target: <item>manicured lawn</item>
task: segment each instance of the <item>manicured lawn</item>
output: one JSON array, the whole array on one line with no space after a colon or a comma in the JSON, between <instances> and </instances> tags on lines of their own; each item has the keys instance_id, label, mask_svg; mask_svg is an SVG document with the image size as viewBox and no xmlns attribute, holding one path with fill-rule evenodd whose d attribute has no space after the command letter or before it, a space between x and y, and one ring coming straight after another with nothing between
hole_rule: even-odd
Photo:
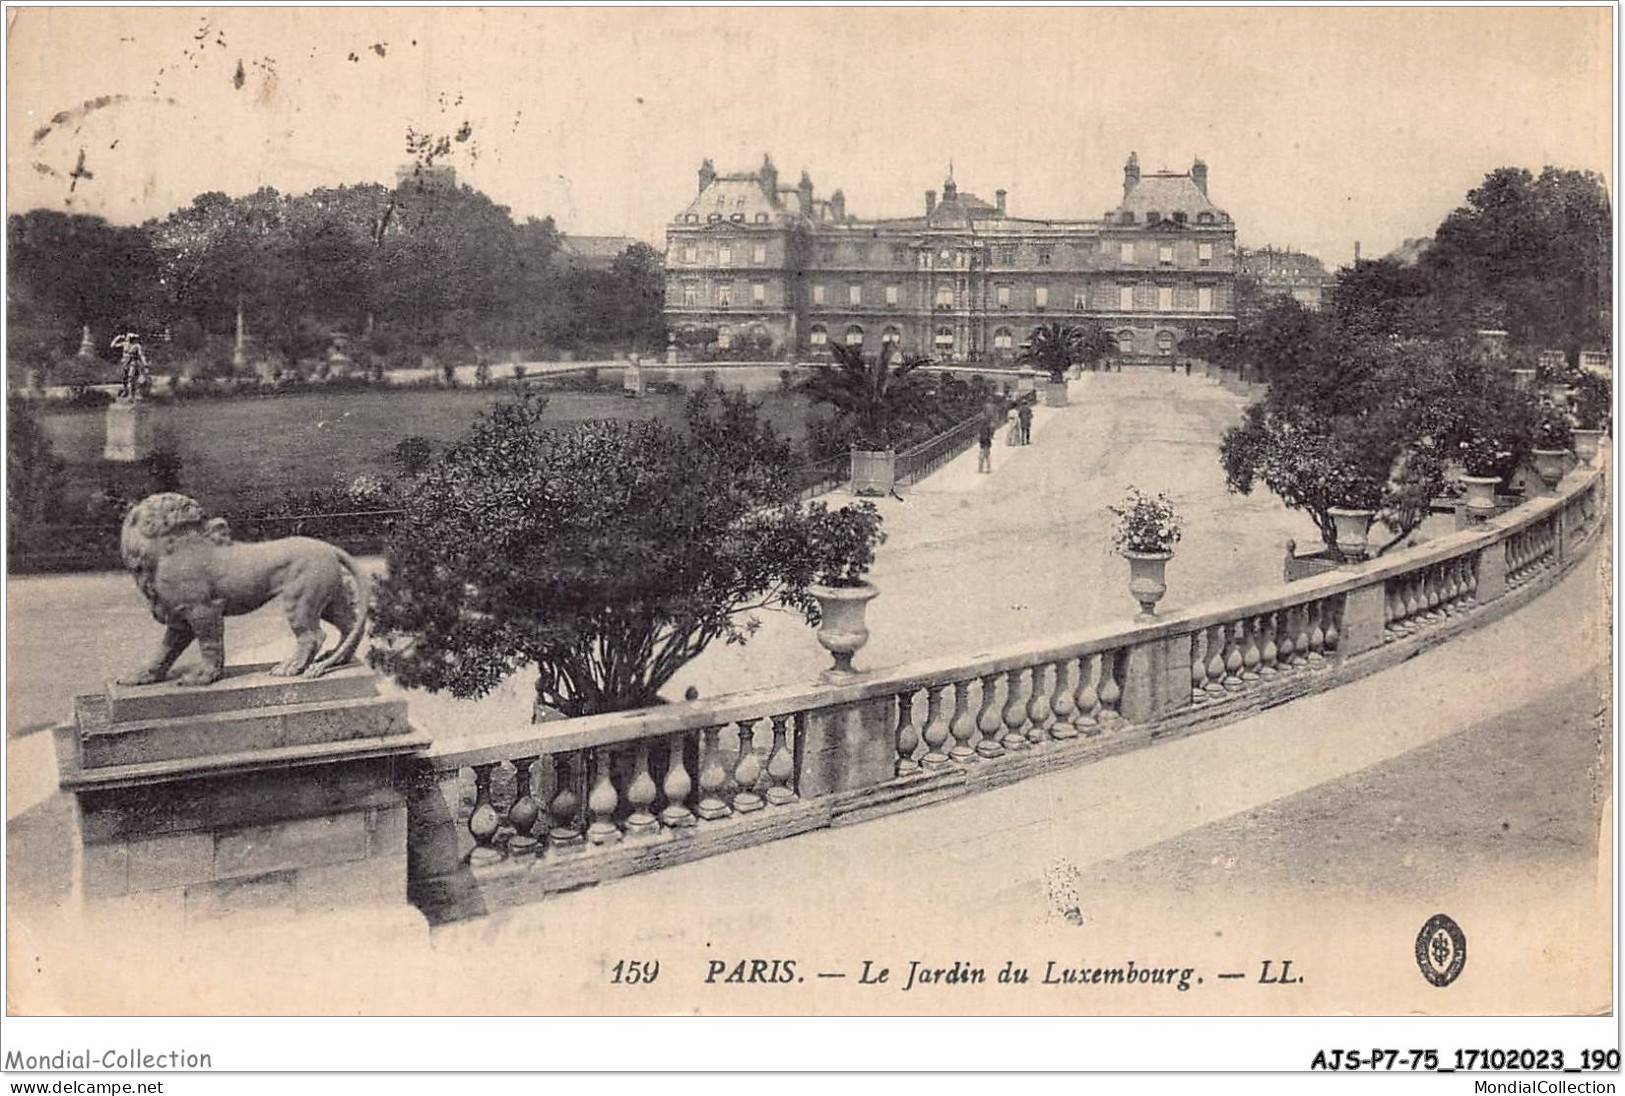
<instances>
[{"instance_id":1,"label":"manicured lawn","mask_svg":"<svg viewBox=\"0 0 1625 1096\"><path fill-rule=\"evenodd\" d=\"M357 475L396 476L400 471L391 454L399 440L416 434L442 444L461 435L480 411L513 394L508 390L366 390L162 403L152 405L155 444L174 448L183 457L182 488L214 512L244 513L287 494L349 485ZM145 489L145 473L138 468L120 468L103 461L104 414L102 410L47 413L43 420L56 452L67 464L69 506L76 511L113 476L138 492ZM683 395L654 393L635 401L615 392L549 392L548 415L562 424L599 419L678 418L681 414ZM720 384L749 387L781 434L798 443L803 435L807 403L760 379L722 375Z\"/></svg>"}]
</instances>

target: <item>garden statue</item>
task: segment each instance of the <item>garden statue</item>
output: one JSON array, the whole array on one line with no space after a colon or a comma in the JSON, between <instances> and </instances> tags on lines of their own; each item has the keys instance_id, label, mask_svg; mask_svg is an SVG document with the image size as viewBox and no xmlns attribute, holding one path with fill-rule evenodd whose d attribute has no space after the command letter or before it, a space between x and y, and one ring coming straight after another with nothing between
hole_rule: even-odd
<instances>
[{"instance_id":1,"label":"garden statue","mask_svg":"<svg viewBox=\"0 0 1625 1096\"><path fill-rule=\"evenodd\" d=\"M224 674L224 617L247 614L279 598L297 643L294 652L270 671L274 675L316 677L353 660L366 626L369 582L351 555L324 541L295 536L257 543L233 544L224 518L206 519L198 502L175 492L151 495L130 509L122 523L121 555L155 618L166 629L155 659L119 684L136 685L163 681L177 658L196 638L202 655L202 666L178 679L182 685L207 685ZM337 647L319 658L323 620L333 624L341 635ZM343 580L347 572L354 586L353 593Z\"/></svg>"},{"instance_id":2,"label":"garden statue","mask_svg":"<svg viewBox=\"0 0 1625 1096\"><path fill-rule=\"evenodd\" d=\"M129 400L139 399L142 389L142 383L148 375L148 364L136 332L128 332L113 339L111 346L121 350L120 368L121 372L121 384L119 398Z\"/></svg>"}]
</instances>

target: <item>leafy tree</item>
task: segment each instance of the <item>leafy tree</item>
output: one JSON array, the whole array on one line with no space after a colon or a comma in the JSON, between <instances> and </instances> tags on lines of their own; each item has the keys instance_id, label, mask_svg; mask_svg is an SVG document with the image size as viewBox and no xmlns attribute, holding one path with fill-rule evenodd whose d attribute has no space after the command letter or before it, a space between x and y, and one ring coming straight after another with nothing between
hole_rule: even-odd
<instances>
[{"instance_id":1,"label":"leafy tree","mask_svg":"<svg viewBox=\"0 0 1625 1096\"><path fill-rule=\"evenodd\" d=\"M865 358L860 346L830 345L832 364L820 366L801 383L801 389L816 403L829 405L852 420L859 444L881 451L891 447L905 419L918 412L921 398L920 378L916 371L930 362L929 358L897 359L886 347L871 361Z\"/></svg>"},{"instance_id":2,"label":"leafy tree","mask_svg":"<svg viewBox=\"0 0 1625 1096\"><path fill-rule=\"evenodd\" d=\"M1069 368L1083 360L1083 333L1078 327L1052 322L1035 328L1020 356L1021 361L1047 371L1052 382L1063 382Z\"/></svg>"},{"instance_id":3,"label":"leafy tree","mask_svg":"<svg viewBox=\"0 0 1625 1096\"><path fill-rule=\"evenodd\" d=\"M7 401L7 483L6 496L8 529L19 532L31 525L51 521L57 516L64 481L63 462L57 457L37 414L26 399L12 398Z\"/></svg>"},{"instance_id":4,"label":"leafy tree","mask_svg":"<svg viewBox=\"0 0 1625 1096\"><path fill-rule=\"evenodd\" d=\"M537 701L572 716L646 706L680 667L717 639L744 643L758 626L754 612L776 605L794 606L816 622L817 610L806 588L820 577L847 576L868 557L857 558L843 519L821 507L800 508L793 501L790 452L743 395L702 390L691 399L683 428L652 421L607 421L549 430L543 419L545 399L531 394L493 408L411 488L388 550L388 573L378 585L372 662L406 684L475 698L525 666L535 665ZM867 550L878 536L878 514L864 511Z\"/></svg>"}]
</instances>

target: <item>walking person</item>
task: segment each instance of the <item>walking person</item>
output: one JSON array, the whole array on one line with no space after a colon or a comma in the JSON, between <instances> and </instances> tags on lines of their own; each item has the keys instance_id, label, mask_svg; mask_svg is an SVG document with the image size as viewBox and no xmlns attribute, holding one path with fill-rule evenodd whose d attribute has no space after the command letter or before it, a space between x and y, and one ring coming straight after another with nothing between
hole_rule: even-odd
<instances>
[{"instance_id":1,"label":"walking person","mask_svg":"<svg viewBox=\"0 0 1625 1096\"><path fill-rule=\"evenodd\" d=\"M1020 445L1030 445L1030 429L1033 415L1030 404L1024 402L1018 410L1018 422L1020 430Z\"/></svg>"},{"instance_id":2,"label":"walking person","mask_svg":"<svg viewBox=\"0 0 1625 1096\"><path fill-rule=\"evenodd\" d=\"M991 455L993 439L993 427L990 417L984 414L980 424L978 442L979 446L978 465L977 469L978 473L991 473Z\"/></svg>"},{"instance_id":3,"label":"walking person","mask_svg":"<svg viewBox=\"0 0 1625 1096\"><path fill-rule=\"evenodd\" d=\"M1191 374L1191 361L1187 358L1184 362L1184 373L1188 378Z\"/></svg>"}]
</instances>

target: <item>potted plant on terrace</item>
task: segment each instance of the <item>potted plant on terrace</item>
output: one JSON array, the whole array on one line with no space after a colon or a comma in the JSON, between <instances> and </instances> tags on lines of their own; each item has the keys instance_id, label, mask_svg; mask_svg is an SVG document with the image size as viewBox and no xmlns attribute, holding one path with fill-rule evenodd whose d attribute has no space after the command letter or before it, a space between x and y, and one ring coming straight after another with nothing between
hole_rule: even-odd
<instances>
[{"instance_id":1,"label":"potted plant on terrace","mask_svg":"<svg viewBox=\"0 0 1625 1096\"><path fill-rule=\"evenodd\" d=\"M893 348L886 346L872 363L865 359L860 346L831 345L832 364L819 367L801 383L801 389L816 403L825 403L851 418L858 441L851 452L851 488L853 495L888 495L894 490L896 474L896 454L891 441L900 421L921 399L916 370L929 363L928 357L901 360Z\"/></svg>"},{"instance_id":2,"label":"potted plant on terrace","mask_svg":"<svg viewBox=\"0 0 1625 1096\"><path fill-rule=\"evenodd\" d=\"M1117 518L1113 539L1114 548L1130 562L1129 590L1142 610L1135 618L1140 621L1155 620L1155 605L1166 593L1165 569L1181 536L1182 521L1166 494L1148 495L1130 485L1121 506L1108 507Z\"/></svg>"},{"instance_id":3,"label":"potted plant on terrace","mask_svg":"<svg viewBox=\"0 0 1625 1096\"><path fill-rule=\"evenodd\" d=\"M1074 326L1054 322L1037 327L1022 352L1020 360L1048 373L1048 380L1045 390L1045 405L1051 407L1067 406L1068 400L1066 372L1083 357L1082 332Z\"/></svg>"},{"instance_id":4,"label":"potted plant on terrace","mask_svg":"<svg viewBox=\"0 0 1625 1096\"><path fill-rule=\"evenodd\" d=\"M1533 455L1536 471L1547 490L1553 492L1567 470L1568 450L1573 441L1572 428L1567 413L1552 400L1542 399L1536 417Z\"/></svg>"},{"instance_id":5,"label":"potted plant on terrace","mask_svg":"<svg viewBox=\"0 0 1625 1096\"><path fill-rule=\"evenodd\" d=\"M1502 480L1502 467L1511 453L1498 440L1483 433L1475 433L1459 443L1456 455L1463 468L1463 474L1458 478L1466 491L1466 507L1473 516L1486 516L1496 509L1495 488Z\"/></svg>"},{"instance_id":6,"label":"potted plant on terrace","mask_svg":"<svg viewBox=\"0 0 1625 1096\"><path fill-rule=\"evenodd\" d=\"M1593 466L1599 449L1600 437L1611 427L1611 383L1607 377L1592 372L1582 372L1575 382L1571 407L1577 424L1573 430L1575 452L1587 466Z\"/></svg>"},{"instance_id":7,"label":"potted plant on terrace","mask_svg":"<svg viewBox=\"0 0 1625 1096\"><path fill-rule=\"evenodd\" d=\"M871 503L865 502L831 511L822 502L809 505L805 527L808 544L807 558L813 560L813 582L807 586L805 598L791 592L785 601L801 609L809 622L818 628L817 641L834 656L834 664L822 674L825 681L840 681L854 676L853 657L870 638L865 619L867 606L880 591L864 579L873 562L875 548L885 540L879 513Z\"/></svg>"}]
</instances>

